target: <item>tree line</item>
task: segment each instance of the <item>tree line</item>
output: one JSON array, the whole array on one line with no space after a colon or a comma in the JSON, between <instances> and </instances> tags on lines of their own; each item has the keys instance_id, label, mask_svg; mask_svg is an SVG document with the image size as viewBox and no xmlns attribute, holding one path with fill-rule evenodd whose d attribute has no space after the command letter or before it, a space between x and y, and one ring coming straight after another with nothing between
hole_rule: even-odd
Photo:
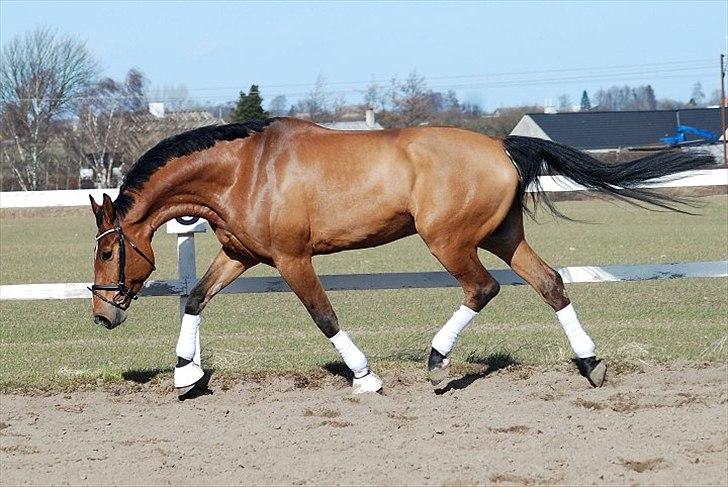
<instances>
[{"instance_id":1,"label":"tree line","mask_svg":"<svg viewBox=\"0 0 728 487\"><path fill-rule=\"evenodd\" d=\"M499 108L495 113L486 113L478 104L461 101L453 90L438 91L429 87L426 78L414 71L402 79L394 77L385 83L372 81L360 94L358 103L349 104L343 95L329 89L325 77L319 75L310 91L291 103L284 94L275 96L266 104L258 84L253 84L233 102L210 106L193 101L184 86L150 90L148 81L141 71L132 67L122 81L101 76L100 65L81 41L48 27L40 27L24 35L16 37L3 46L0 69L0 190L66 189L78 187L82 169L89 173L93 185L100 188L118 186L122 175L144 150L168 135L222 119L229 122L250 120L273 116L294 116L321 123L362 117L366 109L374 109L379 123L386 128L428 125L452 125L492 135L504 135L510 132L525 113L545 111L543 106L530 105ZM577 106L566 93L558 99L558 111L674 109L718 103L718 93L707 98L700 83L695 83L688 102L657 98L651 86L616 86L596 91L591 96L584 90ZM173 114L197 113L199 121L190 116L162 117L151 115L149 101L162 99Z\"/></svg>"},{"instance_id":2,"label":"tree line","mask_svg":"<svg viewBox=\"0 0 728 487\"><path fill-rule=\"evenodd\" d=\"M150 132L147 105L147 80L139 70L131 69L122 81L100 76L99 64L82 42L47 27L40 27L24 36L14 38L3 47L0 63L0 164L2 189L42 190L78 187L81 167L91 171L91 179L96 187L112 187L118 184L123 166L131 163L156 135L168 135L174 129Z\"/></svg>"}]
</instances>

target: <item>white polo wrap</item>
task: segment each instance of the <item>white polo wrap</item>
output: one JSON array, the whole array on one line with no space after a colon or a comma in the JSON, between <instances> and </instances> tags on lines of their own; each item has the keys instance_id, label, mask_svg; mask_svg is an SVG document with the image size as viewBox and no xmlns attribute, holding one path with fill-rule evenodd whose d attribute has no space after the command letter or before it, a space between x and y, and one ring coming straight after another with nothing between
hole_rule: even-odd
<instances>
[{"instance_id":1,"label":"white polo wrap","mask_svg":"<svg viewBox=\"0 0 728 487\"><path fill-rule=\"evenodd\" d=\"M199 328L201 321L200 315L194 315L184 314L182 319L179 336L176 348L176 356L189 360L198 359L194 362L199 364Z\"/></svg>"},{"instance_id":2,"label":"white polo wrap","mask_svg":"<svg viewBox=\"0 0 728 487\"><path fill-rule=\"evenodd\" d=\"M196 365L200 366L201 364L201 358L200 335L200 328L198 324L195 339L195 352L192 360Z\"/></svg>"},{"instance_id":3,"label":"white polo wrap","mask_svg":"<svg viewBox=\"0 0 728 487\"><path fill-rule=\"evenodd\" d=\"M345 331L341 330L329 339L341 356L347 366L354 374L354 378L360 378L364 376L368 373L368 363L366 357L361 351L353 342Z\"/></svg>"},{"instance_id":4,"label":"white polo wrap","mask_svg":"<svg viewBox=\"0 0 728 487\"><path fill-rule=\"evenodd\" d=\"M438 332L434 337L432 341L432 347L440 353L445 356L449 354L457 340L459 335L468 325L478 313L472 310L465 305L461 305L443 327Z\"/></svg>"},{"instance_id":5,"label":"white polo wrap","mask_svg":"<svg viewBox=\"0 0 728 487\"><path fill-rule=\"evenodd\" d=\"M574 309L572 304L555 313L557 316L573 350L577 357L582 358L595 357L595 344L589 336L583 329Z\"/></svg>"}]
</instances>

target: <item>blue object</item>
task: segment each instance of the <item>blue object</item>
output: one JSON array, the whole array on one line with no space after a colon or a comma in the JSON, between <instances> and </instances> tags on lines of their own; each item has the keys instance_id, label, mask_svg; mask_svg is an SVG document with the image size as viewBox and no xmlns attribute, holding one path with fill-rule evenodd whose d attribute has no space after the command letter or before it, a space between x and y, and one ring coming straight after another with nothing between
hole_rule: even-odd
<instances>
[{"instance_id":1,"label":"blue object","mask_svg":"<svg viewBox=\"0 0 728 487\"><path fill-rule=\"evenodd\" d=\"M700 143L698 142L714 143L719 140L719 136L711 131L697 128L685 125L678 125L675 136L659 138L661 141L671 146L676 146L687 143ZM700 140L688 141L686 135L688 134L694 135L703 138Z\"/></svg>"}]
</instances>

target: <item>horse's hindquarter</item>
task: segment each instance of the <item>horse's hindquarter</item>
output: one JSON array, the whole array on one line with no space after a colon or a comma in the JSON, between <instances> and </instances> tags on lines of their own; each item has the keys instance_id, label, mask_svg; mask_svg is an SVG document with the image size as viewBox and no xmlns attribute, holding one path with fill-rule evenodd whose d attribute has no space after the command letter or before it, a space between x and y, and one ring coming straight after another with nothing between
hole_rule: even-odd
<instances>
[{"instance_id":1,"label":"horse's hindquarter","mask_svg":"<svg viewBox=\"0 0 728 487\"><path fill-rule=\"evenodd\" d=\"M451 128L433 128L429 129L412 129L415 133L411 149L417 177L412 194L412 208L417 230L429 244L440 239L456 244L473 245L490 233L502 222L513 203L518 185L518 173L503 149L500 140L464 130Z\"/></svg>"}]
</instances>

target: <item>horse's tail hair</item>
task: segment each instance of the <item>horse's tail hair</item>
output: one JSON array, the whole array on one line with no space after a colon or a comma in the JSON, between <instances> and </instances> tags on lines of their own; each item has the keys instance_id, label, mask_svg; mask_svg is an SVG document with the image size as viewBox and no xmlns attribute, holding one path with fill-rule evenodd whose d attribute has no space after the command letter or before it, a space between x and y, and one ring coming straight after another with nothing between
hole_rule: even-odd
<instances>
[{"instance_id":1,"label":"horse's tail hair","mask_svg":"<svg viewBox=\"0 0 728 487\"><path fill-rule=\"evenodd\" d=\"M553 215L563 218L570 219L555 207L549 196L540 186L538 176L544 173L560 174L598 194L612 196L640 207L652 208L656 207L688 214L693 214L683 208L698 206L694 200L638 187L642 183L650 179L668 176L685 171L705 167L715 163L714 157L706 152L684 152L680 150L665 150L633 161L616 164L605 164L586 153L568 146L542 139L522 136L507 136L503 141L503 147L518 167L522 181L519 187L518 199L526 212L532 217L537 204L542 202ZM532 184L533 210L526 206L526 189Z\"/></svg>"}]
</instances>

